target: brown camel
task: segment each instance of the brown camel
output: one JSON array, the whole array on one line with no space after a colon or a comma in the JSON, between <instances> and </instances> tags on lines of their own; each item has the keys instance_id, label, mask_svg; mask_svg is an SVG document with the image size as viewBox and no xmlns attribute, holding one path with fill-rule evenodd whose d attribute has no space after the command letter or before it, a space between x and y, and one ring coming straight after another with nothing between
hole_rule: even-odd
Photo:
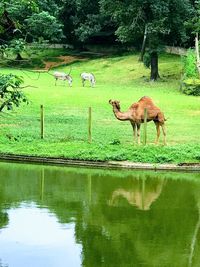
<instances>
[{"instance_id":1,"label":"brown camel","mask_svg":"<svg viewBox=\"0 0 200 267\"><path fill-rule=\"evenodd\" d=\"M145 122L144 121L144 110L146 107L147 111L147 122L151 121L153 120L156 126L157 133L157 137L155 142L157 145L160 135L160 125L161 127L163 132L164 138L164 144L166 144L166 135L165 124L164 126L165 119L164 115L159 108L155 106L151 98L146 96L144 96L137 102L132 104L129 109L125 112L121 112L120 109L120 102L116 100L109 100L109 103L113 106L113 110L115 117L119 120L124 121L129 120L133 128L134 135L135 139L137 133L137 140L139 145L140 143L140 129L141 123Z\"/></svg>"}]
</instances>

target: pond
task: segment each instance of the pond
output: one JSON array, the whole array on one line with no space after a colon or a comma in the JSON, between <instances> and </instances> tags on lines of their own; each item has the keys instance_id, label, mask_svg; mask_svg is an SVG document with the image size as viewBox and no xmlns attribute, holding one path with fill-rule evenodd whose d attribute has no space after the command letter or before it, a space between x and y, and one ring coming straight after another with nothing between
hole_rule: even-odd
<instances>
[{"instance_id":1,"label":"pond","mask_svg":"<svg viewBox=\"0 0 200 267\"><path fill-rule=\"evenodd\" d=\"M10 163L0 163L0 267L77 267L81 266L90 267L127 267L131 266L138 267L144 266L153 267L183 267L200 266L200 173L183 173L123 170L109 170L33 165Z\"/></svg>"}]
</instances>

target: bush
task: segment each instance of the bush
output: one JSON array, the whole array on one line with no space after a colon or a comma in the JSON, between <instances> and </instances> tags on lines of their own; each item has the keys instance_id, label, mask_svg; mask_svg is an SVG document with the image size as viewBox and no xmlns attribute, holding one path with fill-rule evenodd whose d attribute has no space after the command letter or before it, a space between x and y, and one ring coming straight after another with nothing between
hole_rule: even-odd
<instances>
[{"instance_id":1,"label":"bush","mask_svg":"<svg viewBox=\"0 0 200 267\"><path fill-rule=\"evenodd\" d=\"M187 79L185 80L184 80L181 88L182 92L188 95L200 96L200 79Z\"/></svg>"},{"instance_id":2,"label":"bush","mask_svg":"<svg viewBox=\"0 0 200 267\"><path fill-rule=\"evenodd\" d=\"M194 50L190 49L188 49L187 54L184 58L183 61L183 67L184 77L187 78L198 78L198 73L196 65L196 58Z\"/></svg>"},{"instance_id":3,"label":"bush","mask_svg":"<svg viewBox=\"0 0 200 267\"><path fill-rule=\"evenodd\" d=\"M22 103L27 103L28 105L28 100L25 95L20 89L22 88L20 86L23 82L23 78L13 74L0 74L0 112L5 108L7 108L7 110L12 110L14 105L15 106L17 107Z\"/></svg>"},{"instance_id":4,"label":"bush","mask_svg":"<svg viewBox=\"0 0 200 267\"><path fill-rule=\"evenodd\" d=\"M151 57L149 53L147 51L144 55L143 62L145 67L150 68L151 61Z\"/></svg>"}]
</instances>

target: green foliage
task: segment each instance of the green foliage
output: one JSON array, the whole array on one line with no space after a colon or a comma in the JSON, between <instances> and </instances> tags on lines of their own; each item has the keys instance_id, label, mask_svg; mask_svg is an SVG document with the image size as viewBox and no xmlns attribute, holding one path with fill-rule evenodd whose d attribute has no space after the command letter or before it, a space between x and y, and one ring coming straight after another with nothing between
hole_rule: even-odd
<instances>
[{"instance_id":1,"label":"green foliage","mask_svg":"<svg viewBox=\"0 0 200 267\"><path fill-rule=\"evenodd\" d=\"M150 0L142 1L132 0L134 1L124 1L118 0L113 4L113 0L100 0L101 10L106 14L112 18L117 28L115 33L119 41L125 43L136 42L137 39L141 43L145 32L146 40L146 44L142 44L148 48L151 58L151 64L149 64L149 58L145 63L146 66L151 66L151 80L155 80L159 77L158 66L158 51L160 46L164 44L183 44L187 39L186 27L184 27L184 23L192 14L192 4L187 0L180 0L176 1L172 0L164 1L165 0L154 1Z\"/></svg>"},{"instance_id":2,"label":"green foliage","mask_svg":"<svg viewBox=\"0 0 200 267\"><path fill-rule=\"evenodd\" d=\"M57 42L61 40L64 36L63 35L62 28L62 24L58 22L56 18L45 11L41 11L43 12L33 14L33 15L26 19L25 20L27 24L29 34L32 35L33 38L36 39L43 37L44 39L49 40L53 42Z\"/></svg>"},{"instance_id":3,"label":"green foliage","mask_svg":"<svg viewBox=\"0 0 200 267\"><path fill-rule=\"evenodd\" d=\"M198 78L198 73L196 65L196 56L194 50L190 49L189 49L186 56L183 59L183 65L184 79L182 83L181 90L184 93L188 95L200 96L200 81Z\"/></svg>"},{"instance_id":4,"label":"green foliage","mask_svg":"<svg viewBox=\"0 0 200 267\"><path fill-rule=\"evenodd\" d=\"M147 51L144 55L143 61L144 65L148 68L150 68L151 58L150 54L149 54Z\"/></svg>"},{"instance_id":5,"label":"green foliage","mask_svg":"<svg viewBox=\"0 0 200 267\"><path fill-rule=\"evenodd\" d=\"M200 0L195 0L193 4L194 9L192 13L193 13L193 15L190 19L189 17L188 19L185 23L185 25L193 34L200 33Z\"/></svg>"},{"instance_id":6,"label":"green foliage","mask_svg":"<svg viewBox=\"0 0 200 267\"><path fill-rule=\"evenodd\" d=\"M99 0L87 0L83 1L77 0L72 1L65 1L65 3L61 10L60 18L62 19L64 26L64 32L68 43L72 43L76 46L80 46L84 43L88 43L92 39L98 39L102 40L107 41L110 36L114 34L113 25L110 18L102 12L100 10Z\"/></svg>"},{"instance_id":7,"label":"green foliage","mask_svg":"<svg viewBox=\"0 0 200 267\"><path fill-rule=\"evenodd\" d=\"M196 65L196 58L195 53L193 49L188 49L187 54L183 59L183 67L184 77L187 78L196 78L198 77L198 73Z\"/></svg>"},{"instance_id":8,"label":"green foliage","mask_svg":"<svg viewBox=\"0 0 200 267\"><path fill-rule=\"evenodd\" d=\"M188 18L192 16L193 8L191 4L188 0L181 0L175 1L171 0L167 1L162 0L156 1L147 0L145 1L137 1L135 0L126 2L118 0L113 4L113 0L100 0L101 10L104 14L108 14L116 24L117 28L116 33L120 41L125 42L130 41L135 39L135 34L140 33L141 37L143 35L145 26L147 26L148 31L147 32L149 40L153 43L155 39L158 39L160 44L162 42L164 36L169 42L174 43L182 42L186 40L186 30L183 24Z\"/></svg>"},{"instance_id":9,"label":"green foliage","mask_svg":"<svg viewBox=\"0 0 200 267\"><path fill-rule=\"evenodd\" d=\"M88 15L86 20L85 23L80 23L75 31L75 32L77 36L80 41L85 42L90 37L95 34L100 32L102 26L100 22L101 22L101 20L100 15L96 15L94 14L92 15Z\"/></svg>"},{"instance_id":10,"label":"green foliage","mask_svg":"<svg viewBox=\"0 0 200 267\"><path fill-rule=\"evenodd\" d=\"M24 93L20 90L20 86L23 82L23 79L20 77L16 75L12 74L1 74L0 77L0 98L1 96L0 103L0 111L1 111L5 108L7 108L7 110L12 110L14 105L15 106L18 107L22 102L24 103L28 103L28 101Z\"/></svg>"},{"instance_id":11,"label":"green foliage","mask_svg":"<svg viewBox=\"0 0 200 267\"><path fill-rule=\"evenodd\" d=\"M200 79L185 79L182 88L182 92L188 95L200 96Z\"/></svg>"},{"instance_id":12,"label":"green foliage","mask_svg":"<svg viewBox=\"0 0 200 267\"><path fill-rule=\"evenodd\" d=\"M7 44L3 44L1 45L0 46L0 54L1 56L0 57L3 59L6 54L7 48L8 50L8 45Z\"/></svg>"},{"instance_id":13,"label":"green foliage","mask_svg":"<svg viewBox=\"0 0 200 267\"><path fill-rule=\"evenodd\" d=\"M71 1L55 0L4 0L0 5L0 15L5 9L16 31L11 31L7 36L3 19L3 24L0 18L0 32L5 39L9 40L13 38L23 38L30 42L37 40L41 37L52 42L58 42L62 40L81 47L85 43L92 42L109 41L114 42L115 36L117 40L123 43L130 43L140 47L144 29L147 25L147 38L149 42L149 47L158 38L158 46L162 43L168 44L179 45L188 40L187 32L188 26L184 26L195 16L195 25L199 23L198 12L195 11L198 5L188 0L177 0L179 1L170 0L166 1L162 0L156 1L149 0L143 1L139 0L126 1L116 0L113 5L113 0L75 0ZM195 26L195 29L199 27Z\"/></svg>"},{"instance_id":14,"label":"green foliage","mask_svg":"<svg viewBox=\"0 0 200 267\"><path fill-rule=\"evenodd\" d=\"M109 143L112 145L120 145L121 144L120 140L116 139L115 139Z\"/></svg>"},{"instance_id":15,"label":"green foliage","mask_svg":"<svg viewBox=\"0 0 200 267\"><path fill-rule=\"evenodd\" d=\"M17 55L17 59L21 59L21 55L20 54L25 50L26 46L26 44L24 40L20 38L18 39L14 39L11 41L9 46L8 49L11 50L12 53Z\"/></svg>"},{"instance_id":16,"label":"green foliage","mask_svg":"<svg viewBox=\"0 0 200 267\"><path fill-rule=\"evenodd\" d=\"M59 20L59 14L60 10L59 5L57 1L51 0L52 1L32 0L5 0L3 4L0 3L0 14L5 11L8 17L0 19L0 27L1 39L4 40L9 41L13 39L17 39L21 38L27 40L25 41L31 42L36 39L37 40L42 37L44 39L54 42L60 41L63 37L62 28L63 24ZM6 32L10 29L9 36Z\"/></svg>"}]
</instances>

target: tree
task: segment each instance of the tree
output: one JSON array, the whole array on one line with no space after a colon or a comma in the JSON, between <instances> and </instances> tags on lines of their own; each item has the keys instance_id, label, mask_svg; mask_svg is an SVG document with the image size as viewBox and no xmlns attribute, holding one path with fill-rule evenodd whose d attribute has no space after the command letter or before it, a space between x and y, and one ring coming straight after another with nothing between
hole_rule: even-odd
<instances>
[{"instance_id":1,"label":"tree","mask_svg":"<svg viewBox=\"0 0 200 267\"><path fill-rule=\"evenodd\" d=\"M56 18L45 11L42 11L42 12L35 14L24 20L27 24L27 30L28 34L32 36L35 39L42 37L46 40L52 41L53 42L60 41L64 36L62 32L62 24L58 22Z\"/></svg>"},{"instance_id":2,"label":"tree","mask_svg":"<svg viewBox=\"0 0 200 267\"><path fill-rule=\"evenodd\" d=\"M170 0L128 0L126 1L116 0L114 5L112 0L100 0L101 12L110 16L117 27L117 29L115 33L119 41L124 43L133 42L136 35L140 35L140 40L145 33L148 46L148 52L150 56L151 76L150 80L155 80L159 77L158 66L158 53L162 44L181 44L187 40L186 29L184 26L184 22L192 15L193 8L189 0L176 0L178 1ZM143 51L145 46L143 42Z\"/></svg>"},{"instance_id":3,"label":"tree","mask_svg":"<svg viewBox=\"0 0 200 267\"><path fill-rule=\"evenodd\" d=\"M60 14L60 18L64 24L64 31L66 38L68 42L80 47L87 42L98 38L102 40L104 39L108 40L108 36L114 35L113 25L110 20L108 16L100 12L99 0L75 0L69 1L69 0L65 2L65 3Z\"/></svg>"},{"instance_id":4,"label":"tree","mask_svg":"<svg viewBox=\"0 0 200 267\"><path fill-rule=\"evenodd\" d=\"M22 58L21 53L25 50L26 46L26 44L24 40L20 38L19 39L15 39L11 40L9 47L9 51L10 49L12 53L17 55L16 58L16 60L22 60Z\"/></svg>"},{"instance_id":5,"label":"tree","mask_svg":"<svg viewBox=\"0 0 200 267\"><path fill-rule=\"evenodd\" d=\"M26 50L26 46L28 42L37 42L43 40L49 42L57 42L61 41L64 36L63 33L63 24L58 20L58 16L60 9L54 0L48 0L44 1L40 0L3 0L0 4L0 44L3 49L5 45L7 46L6 50L16 55L16 60L22 60L22 55L20 54ZM5 52L1 50L1 56Z\"/></svg>"},{"instance_id":6,"label":"tree","mask_svg":"<svg viewBox=\"0 0 200 267\"><path fill-rule=\"evenodd\" d=\"M13 0L7 1L9 0L3 0L0 4L0 12L1 16L0 21L1 29L0 33L1 41L9 41L13 39L14 38L18 37L17 33L21 33L21 37L22 39L26 35L26 31L24 26L24 19L28 16L30 16L33 12L37 12L37 8L36 1L34 0Z\"/></svg>"},{"instance_id":7,"label":"tree","mask_svg":"<svg viewBox=\"0 0 200 267\"><path fill-rule=\"evenodd\" d=\"M23 79L20 77L16 75L10 74L2 74L4 75L0 75L0 112L5 108L7 108L7 110L12 110L14 105L15 106L17 107L22 103L27 103L28 105L28 100L27 98L21 89L20 85L23 83Z\"/></svg>"},{"instance_id":8,"label":"tree","mask_svg":"<svg viewBox=\"0 0 200 267\"><path fill-rule=\"evenodd\" d=\"M59 41L63 38L62 29L62 23L58 21L59 10L60 10L56 2L60 2L52 0L50 1L34 0L3 0L3 3L0 3L0 14L6 14L6 19L1 16L0 21L0 38L6 41L9 41L13 39L20 38L24 39L26 41L30 42L41 37L50 41ZM7 30L10 29L10 33L6 35Z\"/></svg>"},{"instance_id":9,"label":"tree","mask_svg":"<svg viewBox=\"0 0 200 267\"><path fill-rule=\"evenodd\" d=\"M199 43L200 25L200 0L195 0L194 3L194 10L192 18L185 23L186 27L188 27L191 31L192 32L192 36L195 36L195 43L196 61L196 66L200 77L200 62L199 47Z\"/></svg>"}]
</instances>

